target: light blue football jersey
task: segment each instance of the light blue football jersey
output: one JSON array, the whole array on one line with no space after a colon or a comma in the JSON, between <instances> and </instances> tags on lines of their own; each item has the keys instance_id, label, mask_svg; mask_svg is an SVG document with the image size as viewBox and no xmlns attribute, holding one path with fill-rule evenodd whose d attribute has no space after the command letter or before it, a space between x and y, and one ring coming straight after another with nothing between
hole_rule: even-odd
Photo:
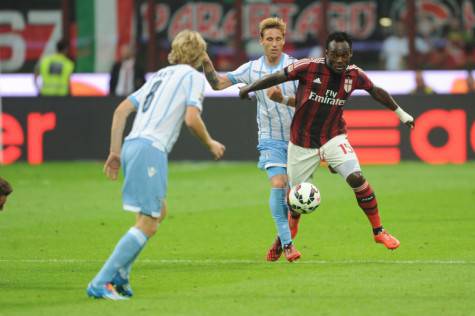
<instances>
[{"instance_id":1,"label":"light blue football jersey","mask_svg":"<svg viewBox=\"0 0 475 316\"><path fill-rule=\"evenodd\" d=\"M294 112L294 108L273 101L268 98L265 90L255 91L257 102L257 113L258 135L258 139L271 139L276 140L289 141L290 131L290 126ZM284 53L283 53L278 65L272 67L267 64L264 56L256 60L249 61L233 71L226 74L229 79L233 84L240 83L249 84L267 75L282 69L288 65L296 61L296 59ZM297 81L288 81L279 85L284 95L289 96L294 96L297 89Z\"/></svg>"},{"instance_id":2,"label":"light blue football jersey","mask_svg":"<svg viewBox=\"0 0 475 316\"><path fill-rule=\"evenodd\" d=\"M167 153L170 152L178 137L183 123L187 106L194 106L202 110L202 104L204 96L205 84L205 77L195 69L188 65L179 64L167 67L160 70L154 74L140 89L133 93L128 97L137 109L136 115L132 129L126 139L144 138L152 141L153 146Z\"/></svg>"}]
</instances>

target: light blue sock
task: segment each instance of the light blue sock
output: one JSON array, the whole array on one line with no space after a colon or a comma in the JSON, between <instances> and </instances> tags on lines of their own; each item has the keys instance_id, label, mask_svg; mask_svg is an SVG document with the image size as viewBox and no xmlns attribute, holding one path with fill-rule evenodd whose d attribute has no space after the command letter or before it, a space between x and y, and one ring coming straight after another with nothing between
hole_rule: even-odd
<instances>
[{"instance_id":1,"label":"light blue sock","mask_svg":"<svg viewBox=\"0 0 475 316\"><path fill-rule=\"evenodd\" d=\"M122 282L126 281L126 282L130 281L130 275L133 263L134 263L136 258L138 257L141 252L143 248L143 246L128 263L127 262L125 266L119 268L117 272L114 276L112 280L116 282L119 281L115 278L118 276L119 276L121 280L118 282Z\"/></svg>"},{"instance_id":2,"label":"light blue sock","mask_svg":"<svg viewBox=\"0 0 475 316\"><path fill-rule=\"evenodd\" d=\"M121 278L125 280L129 281L130 277L130 275L133 263L134 263L136 258L138 257L141 252L143 248L143 246L135 255L124 267L120 268L119 268L118 272Z\"/></svg>"},{"instance_id":3,"label":"light blue sock","mask_svg":"<svg viewBox=\"0 0 475 316\"><path fill-rule=\"evenodd\" d=\"M288 222L287 212L287 206L285 200L286 189L280 188L272 188L270 196L270 206L272 214L282 245L287 244L291 242L291 235Z\"/></svg>"},{"instance_id":4,"label":"light blue sock","mask_svg":"<svg viewBox=\"0 0 475 316\"><path fill-rule=\"evenodd\" d=\"M132 264L138 254L144 246L148 239L146 235L139 229L133 226L121 239L116 246L113 252L99 272L93 280L91 284L95 287L99 287L103 286L107 283L111 282L118 270Z\"/></svg>"}]
</instances>

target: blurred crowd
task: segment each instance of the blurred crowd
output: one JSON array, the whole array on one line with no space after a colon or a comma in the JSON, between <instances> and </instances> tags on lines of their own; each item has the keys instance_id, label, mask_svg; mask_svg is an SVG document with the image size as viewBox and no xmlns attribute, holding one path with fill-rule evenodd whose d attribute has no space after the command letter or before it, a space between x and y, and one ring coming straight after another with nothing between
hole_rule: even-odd
<instances>
[{"instance_id":1,"label":"blurred crowd","mask_svg":"<svg viewBox=\"0 0 475 316\"><path fill-rule=\"evenodd\" d=\"M472 69L475 64L475 38L472 29L465 30L458 18L452 17L446 27L437 29L430 23L423 18L419 19L415 41L416 57L415 59L417 67L421 69ZM408 69L409 46L407 33L404 22L396 22L391 30L391 33L384 39L380 57L382 64L382 69L391 70L401 70Z\"/></svg>"},{"instance_id":2,"label":"blurred crowd","mask_svg":"<svg viewBox=\"0 0 475 316\"><path fill-rule=\"evenodd\" d=\"M475 37L471 28L465 28L459 18L454 17L440 25L422 16L418 16L414 39L414 55L411 55L410 42L408 34L407 24L402 21L393 21L388 25L379 29L379 39L375 41L355 41L353 46L354 54L353 62L366 70L387 70L391 71L406 70L416 70L414 80L416 88L413 93L432 94L433 90L425 84L421 70L467 70L467 76L462 85L454 88L457 93L475 92L472 73L475 67ZM110 72L109 94L122 96L127 95L142 85L145 81L145 73L168 65L166 57L170 47L168 42L164 40L159 43L157 51L157 64L152 67L146 63L147 57L147 46L138 43L121 47L118 57L111 67ZM69 78L73 70L72 61L67 58L67 43L60 41L58 45L57 53L40 60L35 71L35 83L42 95L70 95ZM242 43L233 38L229 38L225 42L219 43L208 42L208 51L218 71L233 71L242 60L257 59L262 53L262 48L258 38L248 40ZM322 57L325 53L325 48L313 39L302 45L287 41L285 48L286 52L298 59L309 57ZM61 67L51 67L57 64Z\"/></svg>"},{"instance_id":3,"label":"blurred crowd","mask_svg":"<svg viewBox=\"0 0 475 316\"><path fill-rule=\"evenodd\" d=\"M410 55L408 31L406 25L403 21L394 21L390 26L381 28L381 40L376 43L361 42L355 41L354 49L362 59L356 62L367 70L388 70L427 69L445 70L454 69L473 69L475 65L475 37L472 29L465 29L459 18L452 17L445 26L438 25L421 15L418 20L414 42L415 48L414 64L417 67L411 67L409 61ZM223 45L211 45L212 53L216 61L217 70L228 71L234 69L237 51L235 41L231 40ZM297 58L312 57L318 57L323 56L324 50L320 44L303 47L297 47L291 43L286 43L286 51ZM245 43L244 48L246 58L250 59L260 56L260 46L258 41L250 40Z\"/></svg>"}]
</instances>

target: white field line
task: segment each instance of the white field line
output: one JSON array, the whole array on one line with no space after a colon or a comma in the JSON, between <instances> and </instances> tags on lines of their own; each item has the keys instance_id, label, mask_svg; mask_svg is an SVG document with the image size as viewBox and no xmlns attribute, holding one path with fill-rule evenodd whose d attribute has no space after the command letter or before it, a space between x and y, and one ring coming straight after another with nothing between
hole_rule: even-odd
<instances>
[{"instance_id":1,"label":"white field line","mask_svg":"<svg viewBox=\"0 0 475 316\"><path fill-rule=\"evenodd\" d=\"M475 260L376 260L378 259L370 260L306 260L304 259L294 263L296 264L317 265L344 265L367 264L379 264L402 265L475 265ZM221 265L244 264L277 264L267 262L264 260L227 259L159 259L155 260L147 259L142 260L138 260L137 263L154 264L172 264L195 265ZM73 264L96 263L101 263L105 260L72 259L0 259L0 262L7 263L26 263L49 264ZM287 263L284 259L277 263Z\"/></svg>"}]
</instances>

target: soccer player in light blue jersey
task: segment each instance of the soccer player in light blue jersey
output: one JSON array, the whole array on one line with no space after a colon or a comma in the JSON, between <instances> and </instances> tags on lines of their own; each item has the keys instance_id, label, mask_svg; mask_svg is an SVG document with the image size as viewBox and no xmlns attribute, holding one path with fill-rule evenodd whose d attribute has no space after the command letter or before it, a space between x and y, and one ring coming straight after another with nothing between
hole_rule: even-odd
<instances>
[{"instance_id":1,"label":"soccer player in light blue jersey","mask_svg":"<svg viewBox=\"0 0 475 316\"><path fill-rule=\"evenodd\" d=\"M284 104L275 102L270 99L265 91L258 91L256 95L257 101L258 149L260 153L258 166L266 171L271 184L270 203L271 212L278 232L278 236L267 253L267 261L278 261L283 251L288 261L292 262L300 258L300 254L292 243L292 239L288 219L288 209L286 201L286 194L288 187L288 181L286 172L287 162L287 152L290 130L290 125L294 112L293 108L286 106L288 99L282 100ZM264 55L258 59L250 61L240 66L236 70L223 75L217 73L210 58L206 56L203 62L203 68L207 79L214 90L221 90L238 83L249 84L269 74L275 73L296 60L283 52L285 37L286 25L279 17L265 19L259 23L260 41L264 51ZM297 82L286 82L279 86L285 96L295 94Z\"/></svg>"},{"instance_id":2,"label":"soccer player in light blue jersey","mask_svg":"<svg viewBox=\"0 0 475 316\"><path fill-rule=\"evenodd\" d=\"M167 155L171 150L179 135L183 121L207 148L215 159L219 159L223 156L225 147L210 136L204 123L201 118L202 104L204 94L205 78L195 69L201 66L206 50L206 44L200 34L193 31L185 30L177 34L172 44L172 48L168 58L172 65L158 71L139 89L119 104L114 113L111 132L110 152L104 167L105 174L112 180L116 180L121 164L124 172L123 199L123 209L136 213L136 224L123 236L102 268L88 286L87 293L90 297L118 300L125 299L133 294L129 282L131 266L147 242L155 233L159 225L166 216L167 210L165 199L167 188ZM136 112L133 126L122 147L122 137L127 118L132 112Z\"/></svg>"}]
</instances>

